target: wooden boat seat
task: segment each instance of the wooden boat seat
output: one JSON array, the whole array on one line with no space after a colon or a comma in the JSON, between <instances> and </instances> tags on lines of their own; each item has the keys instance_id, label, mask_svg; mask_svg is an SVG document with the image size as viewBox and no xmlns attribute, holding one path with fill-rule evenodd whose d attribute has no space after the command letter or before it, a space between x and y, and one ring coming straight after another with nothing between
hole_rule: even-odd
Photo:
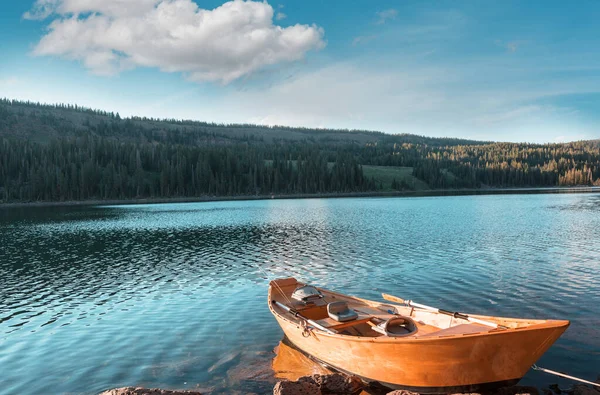
<instances>
[{"instance_id":1,"label":"wooden boat seat","mask_svg":"<svg viewBox=\"0 0 600 395\"><path fill-rule=\"evenodd\" d=\"M291 307L292 307L298 311L309 309L316 307L326 306L328 303L323 299L318 299L307 303L296 301L292 301L292 303Z\"/></svg>"},{"instance_id":2,"label":"wooden boat seat","mask_svg":"<svg viewBox=\"0 0 600 395\"><path fill-rule=\"evenodd\" d=\"M420 338L429 337L454 336L452 335L464 335L478 333L485 333L490 332L491 328L482 325L476 324L461 324L448 328L437 331L431 332L418 337Z\"/></svg>"},{"instance_id":3,"label":"wooden boat seat","mask_svg":"<svg viewBox=\"0 0 600 395\"><path fill-rule=\"evenodd\" d=\"M316 320L320 320L328 317L326 305L316 305L305 305L293 306L294 309L300 313L306 318Z\"/></svg>"},{"instance_id":4,"label":"wooden boat seat","mask_svg":"<svg viewBox=\"0 0 600 395\"><path fill-rule=\"evenodd\" d=\"M357 326L355 325L363 324L369 321L374 317L371 316L359 315L356 319L349 321L344 322L340 322L328 317L323 319L317 320L315 321L319 324L329 329L338 330L352 326Z\"/></svg>"}]
</instances>

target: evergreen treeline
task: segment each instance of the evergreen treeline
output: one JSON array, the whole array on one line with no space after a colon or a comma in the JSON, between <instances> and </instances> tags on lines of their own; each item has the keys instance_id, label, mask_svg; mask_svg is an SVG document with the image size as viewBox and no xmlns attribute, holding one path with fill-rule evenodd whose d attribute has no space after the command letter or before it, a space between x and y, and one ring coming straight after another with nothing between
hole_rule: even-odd
<instances>
[{"instance_id":1,"label":"evergreen treeline","mask_svg":"<svg viewBox=\"0 0 600 395\"><path fill-rule=\"evenodd\" d=\"M572 143L539 145L500 143L477 146L457 146L423 151L423 159L416 162L413 169L413 175L425 181L433 188L461 188L498 187L541 187L591 185L600 186L600 144L596 141L581 141Z\"/></svg>"},{"instance_id":2,"label":"evergreen treeline","mask_svg":"<svg viewBox=\"0 0 600 395\"><path fill-rule=\"evenodd\" d=\"M52 201L98 199L119 199L149 197L186 197L208 195L223 196L342 192L351 192L371 190L375 188L372 181L365 179L361 166L350 155L338 155L332 160L315 147L305 147L302 153L292 157L287 149L279 146L255 147L244 145L221 147L189 147L178 145L164 145L121 143L98 137L86 137L79 139L67 139L55 140L48 144L3 140L0 145L0 201Z\"/></svg>"},{"instance_id":3,"label":"evergreen treeline","mask_svg":"<svg viewBox=\"0 0 600 395\"><path fill-rule=\"evenodd\" d=\"M475 142L466 140L352 131L273 128L251 125L219 125L200 122L138 118L123 119L117 114L66 105L44 105L0 99L0 201L32 201L174 197L254 195L372 191L381 189L406 190L425 184L415 181L415 177L433 188L540 187L586 185L600 185L600 142L584 141L561 144L524 144ZM412 167L412 179L405 170L388 185L370 176L371 166Z\"/></svg>"}]
</instances>

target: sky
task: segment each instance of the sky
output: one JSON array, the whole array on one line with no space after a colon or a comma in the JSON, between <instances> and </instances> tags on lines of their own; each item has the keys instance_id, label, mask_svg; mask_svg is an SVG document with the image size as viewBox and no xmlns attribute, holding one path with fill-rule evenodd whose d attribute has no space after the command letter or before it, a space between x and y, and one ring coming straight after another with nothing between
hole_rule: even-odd
<instances>
[{"instance_id":1,"label":"sky","mask_svg":"<svg viewBox=\"0 0 600 395\"><path fill-rule=\"evenodd\" d=\"M427 1L260 1L126 0L3 0L0 5L0 97L48 103L69 103L132 115L216 122L375 130L390 133L409 133L439 137L456 137L483 140L547 143L600 138L600 1Z\"/></svg>"}]
</instances>

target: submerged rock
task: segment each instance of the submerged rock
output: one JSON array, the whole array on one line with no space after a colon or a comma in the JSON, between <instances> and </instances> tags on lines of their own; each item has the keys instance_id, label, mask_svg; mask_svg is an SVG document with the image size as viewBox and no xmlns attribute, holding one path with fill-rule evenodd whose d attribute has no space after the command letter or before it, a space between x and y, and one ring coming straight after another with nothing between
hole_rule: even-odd
<instances>
[{"instance_id":1,"label":"submerged rock","mask_svg":"<svg viewBox=\"0 0 600 395\"><path fill-rule=\"evenodd\" d=\"M167 390L155 388L151 389L140 387L123 387L121 388L113 389L102 392L100 395L202 395L200 392L187 390Z\"/></svg>"},{"instance_id":2,"label":"submerged rock","mask_svg":"<svg viewBox=\"0 0 600 395\"><path fill-rule=\"evenodd\" d=\"M303 381L315 383L320 389L323 394L352 394L363 388L364 386L363 382L358 377L345 375L338 373L332 373L334 374L318 375L319 374L302 377L297 381Z\"/></svg>"},{"instance_id":3,"label":"submerged rock","mask_svg":"<svg viewBox=\"0 0 600 395\"><path fill-rule=\"evenodd\" d=\"M451 395L539 395L539 391L536 387L526 386L511 386L509 387L503 387L491 392L482 393L456 394Z\"/></svg>"},{"instance_id":4,"label":"submerged rock","mask_svg":"<svg viewBox=\"0 0 600 395\"><path fill-rule=\"evenodd\" d=\"M306 381L283 381L276 383L276 384L273 390L273 395L321 395L322 393L319 387L314 383Z\"/></svg>"},{"instance_id":5,"label":"submerged rock","mask_svg":"<svg viewBox=\"0 0 600 395\"><path fill-rule=\"evenodd\" d=\"M349 395L354 394L364 388L364 383L359 378L352 376L348 376L338 373L332 373L323 375L317 374L301 377L296 381L282 381L277 383L273 391L274 395L298 395L302 394L319 395Z\"/></svg>"},{"instance_id":6,"label":"submerged rock","mask_svg":"<svg viewBox=\"0 0 600 395\"><path fill-rule=\"evenodd\" d=\"M526 386L513 386L501 388L492 393L494 395L539 395L539 391L536 387Z\"/></svg>"},{"instance_id":7,"label":"submerged rock","mask_svg":"<svg viewBox=\"0 0 600 395\"><path fill-rule=\"evenodd\" d=\"M593 387L582 384L577 384L573 386L573 395L600 395L600 388L593 388Z\"/></svg>"},{"instance_id":8,"label":"submerged rock","mask_svg":"<svg viewBox=\"0 0 600 395\"><path fill-rule=\"evenodd\" d=\"M403 390L390 391L385 389L366 384L356 376L349 376L338 373L331 374L317 374L301 377L296 381L281 381L276 384L273 393L275 395L351 395L360 393L362 395L420 395L419 393ZM513 386L501 388L495 391L482 394L485 395L539 395L538 388L527 386ZM600 395L600 392L580 392L572 395ZM451 394L454 395L483 395L479 393L471 393L469 394Z\"/></svg>"},{"instance_id":9,"label":"submerged rock","mask_svg":"<svg viewBox=\"0 0 600 395\"><path fill-rule=\"evenodd\" d=\"M525 386L514 386L508 387L501 388L493 392L485 393L485 395L539 395L539 391L535 387ZM397 390L395 391L389 392L385 395L419 395L418 393L402 390ZM483 394L477 393L459 393L451 395L481 395Z\"/></svg>"}]
</instances>

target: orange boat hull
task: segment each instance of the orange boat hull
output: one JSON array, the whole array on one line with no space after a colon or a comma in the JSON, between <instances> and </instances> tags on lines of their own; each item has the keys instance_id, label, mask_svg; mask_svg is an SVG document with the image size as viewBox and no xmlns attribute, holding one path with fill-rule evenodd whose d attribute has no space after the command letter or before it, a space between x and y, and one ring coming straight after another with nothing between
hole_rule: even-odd
<instances>
[{"instance_id":1,"label":"orange boat hull","mask_svg":"<svg viewBox=\"0 0 600 395\"><path fill-rule=\"evenodd\" d=\"M479 334L426 338L381 338L349 336L314 331L308 336L301 325L273 308L270 303L270 308L286 336L294 346L314 359L336 370L359 376L367 381L375 381L392 388L400 388L422 393L443 393L479 391L516 384L549 347L559 338L569 325L568 321L549 320L523 328Z\"/></svg>"}]
</instances>

